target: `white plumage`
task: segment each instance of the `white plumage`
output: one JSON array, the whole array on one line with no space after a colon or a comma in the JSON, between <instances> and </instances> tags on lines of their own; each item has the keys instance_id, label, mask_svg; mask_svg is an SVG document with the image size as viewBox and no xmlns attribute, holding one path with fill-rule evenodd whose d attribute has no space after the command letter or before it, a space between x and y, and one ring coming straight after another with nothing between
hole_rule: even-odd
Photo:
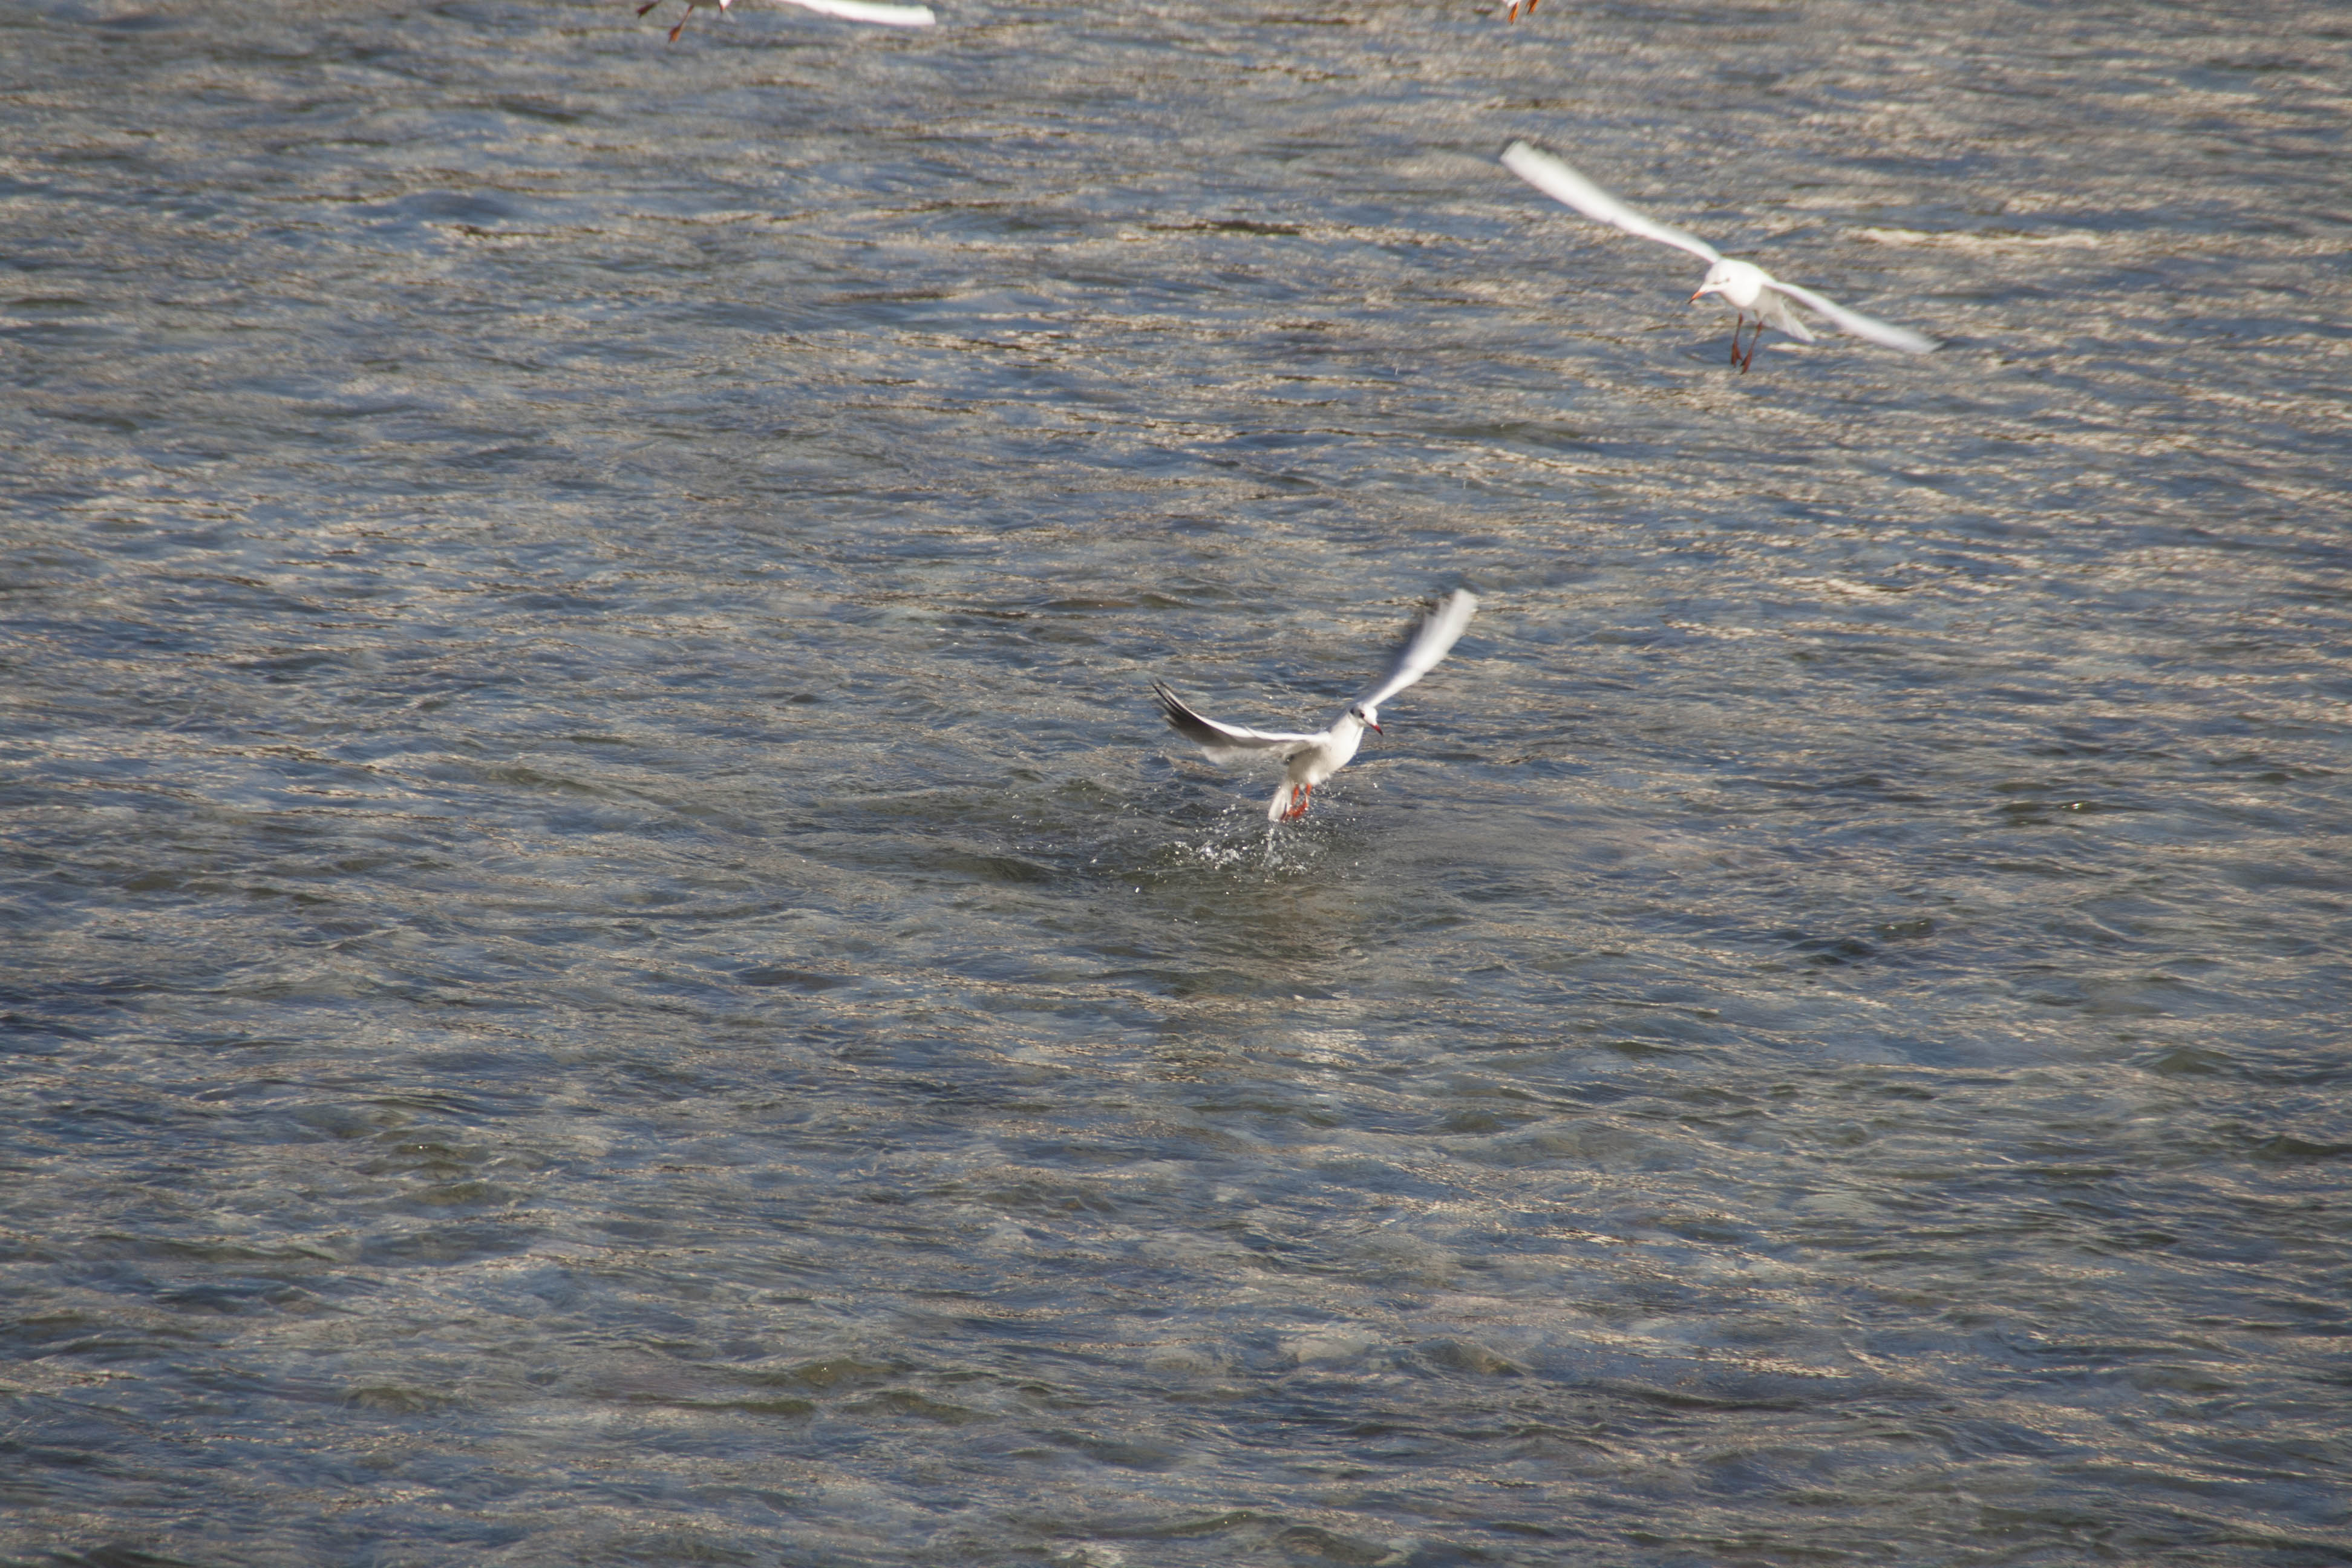
<instances>
[{"instance_id":1,"label":"white plumage","mask_svg":"<svg viewBox=\"0 0 2352 1568\"><path fill-rule=\"evenodd\" d=\"M1709 263L1709 269L1692 301L1711 293L1719 295L1736 310L1731 361L1746 370L1767 325L1808 343L1816 340L1805 323L1790 307L1790 300L1819 314L1843 331L1909 353L1925 353L1939 346L1933 339L1838 305L1814 291L1780 280L1751 262L1724 258L1715 247L1687 232L1652 218L1612 195L1559 159L1522 141L1512 142L1500 156L1505 166L1545 194L1591 218L1636 236L1687 251ZM1752 312L1757 329L1742 357L1739 331Z\"/></svg>"},{"instance_id":2,"label":"white plumage","mask_svg":"<svg viewBox=\"0 0 2352 1568\"><path fill-rule=\"evenodd\" d=\"M1171 726L1217 761L1272 753L1286 764L1286 777L1269 803L1267 816L1272 821L1296 820L1306 812L1314 788L1344 766L1355 756L1366 728L1379 733L1378 706L1414 684L1436 666L1461 637L1477 605L1476 596L1465 589L1447 595L1407 637L1386 676L1357 699L1327 730L1314 733L1266 731L1207 719L1183 703L1164 683L1154 682L1154 689Z\"/></svg>"},{"instance_id":3,"label":"white plumage","mask_svg":"<svg viewBox=\"0 0 2352 1568\"><path fill-rule=\"evenodd\" d=\"M844 19L874 25L908 27L933 26L937 18L928 6L875 3L871 0L783 0L806 9ZM713 5L726 13L733 0L686 0L686 13L669 33L669 40L674 43L698 5ZM655 9L663 0L647 0L636 12L641 17Z\"/></svg>"}]
</instances>

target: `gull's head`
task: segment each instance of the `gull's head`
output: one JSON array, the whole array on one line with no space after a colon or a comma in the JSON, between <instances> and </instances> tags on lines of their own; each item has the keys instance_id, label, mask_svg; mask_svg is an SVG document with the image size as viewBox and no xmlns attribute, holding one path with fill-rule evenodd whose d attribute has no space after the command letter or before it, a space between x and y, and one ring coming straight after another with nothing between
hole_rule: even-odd
<instances>
[{"instance_id":1,"label":"gull's head","mask_svg":"<svg viewBox=\"0 0 2352 1568\"><path fill-rule=\"evenodd\" d=\"M1690 298L1693 303L1708 294L1719 294L1738 308L1747 309L1754 304L1769 280L1769 275L1751 263L1725 258L1712 264L1701 285Z\"/></svg>"},{"instance_id":2,"label":"gull's head","mask_svg":"<svg viewBox=\"0 0 2352 1568\"><path fill-rule=\"evenodd\" d=\"M1349 714L1362 725L1378 733L1384 733L1377 721L1377 709L1370 705L1355 705L1349 710Z\"/></svg>"}]
</instances>

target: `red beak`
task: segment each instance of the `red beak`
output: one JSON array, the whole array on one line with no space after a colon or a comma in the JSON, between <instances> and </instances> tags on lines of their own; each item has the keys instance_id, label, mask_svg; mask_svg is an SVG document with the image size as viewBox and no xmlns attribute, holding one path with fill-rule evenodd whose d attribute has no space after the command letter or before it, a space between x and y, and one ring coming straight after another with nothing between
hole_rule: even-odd
<instances>
[{"instance_id":1,"label":"red beak","mask_svg":"<svg viewBox=\"0 0 2352 1568\"><path fill-rule=\"evenodd\" d=\"M1376 733L1385 733L1378 723L1370 723L1368 727L1371 728Z\"/></svg>"}]
</instances>

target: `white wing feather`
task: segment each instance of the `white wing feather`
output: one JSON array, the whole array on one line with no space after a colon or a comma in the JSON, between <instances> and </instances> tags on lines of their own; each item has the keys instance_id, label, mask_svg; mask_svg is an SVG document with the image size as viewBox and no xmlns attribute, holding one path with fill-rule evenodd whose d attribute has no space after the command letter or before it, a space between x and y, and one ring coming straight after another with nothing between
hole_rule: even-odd
<instances>
[{"instance_id":1,"label":"white wing feather","mask_svg":"<svg viewBox=\"0 0 2352 1568\"><path fill-rule=\"evenodd\" d=\"M1421 679L1442 660L1463 634L1479 602L1467 589L1453 592L1428 616L1401 650L1386 679L1359 697L1357 705L1375 708Z\"/></svg>"},{"instance_id":2,"label":"white wing feather","mask_svg":"<svg viewBox=\"0 0 2352 1568\"><path fill-rule=\"evenodd\" d=\"M848 20L883 26L911 27L934 26L937 17L928 6L878 4L866 0L785 0L803 8Z\"/></svg>"},{"instance_id":3,"label":"white wing feather","mask_svg":"<svg viewBox=\"0 0 2352 1568\"><path fill-rule=\"evenodd\" d=\"M1766 285L1827 319L1844 331L1910 353L1927 353L1940 346L1937 342L1919 333L1842 307L1812 290L1772 279Z\"/></svg>"},{"instance_id":4,"label":"white wing feather","mask_svg":"<svg viewBox=\"0 0 2352 1568\"><path fill-rule=\"evenodd\" d=\"M1320 735L1266 731L1227 724L1201 715L1181 700L1165 684L1154 683L1154 691L1171 727L1213 757L1226 757L1312 742L1322 739Z\"/></svg>"},{"instance_id":5,"label":"white wing feather","mask_svg":"<svg viewBox=\"0 0 2352 1568\"><path fill-rule=\"evenodd\" d=\"M1560 160L1522 141L1514 141L1501 154L1502 164L1545 194L1588 216L1636 236L1681 248L1712 264L1721 258L1720 253L1695 235L1653 219L1614 197Z\"/></svg>"}]
</instances>

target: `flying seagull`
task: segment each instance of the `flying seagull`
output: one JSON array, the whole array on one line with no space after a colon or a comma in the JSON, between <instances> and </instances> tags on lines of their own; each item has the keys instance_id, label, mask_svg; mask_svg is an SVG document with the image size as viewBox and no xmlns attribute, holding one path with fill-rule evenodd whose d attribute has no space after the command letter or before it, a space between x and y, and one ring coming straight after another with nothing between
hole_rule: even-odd
<instances>
[{"instance_id":1,"label":"flying seagull","mask_svg":"<svg viewBox=\"0 0 2352 1568\"><path fill-rule=\"evenodd\" d=\"M854 21L893 26L927 26L934 25L937 18L928 6L874 3L870 0L785 0L810 10ZM686 0L687 9L677 25L670 30L669 40L674 44L698 5L715 5L725 14L733 0ZM662 0L649 0L638 7L637 16L644 16L662 4Z\"/></svg>"},{"instance_id":2,"label":"flying seagull","mask_svg":"<svg viewBox=\"0 0 2352 1568\"><path fill-rule=\"evenodd\" d=\"M1814 334L1790 307L1791 301L1822 316L1843 331L1906 353L1925 353L1939 346L1934 339L1842 307L1812 290L1780 280L1750 262L1727 258L1696 236L1652 218L1613 197L1559 158L1517 140L1500 154L1505 166L1549 195L1591 218L1639 237L1686 250L1710 264L1703 283L1691 297L1693 302L1710 293L1719 295L1736 310L1731 362L1746 371L1767 325L1805 342L1815 342ZM1752 312L1755 329L1743 357L1738 334Z\"/></svg>"},{"instance_id":3,"label":"flying seagull","mask_svg":"<svg viewBox=\"0 0 2352 1568\"><path fill-rule=\"evenodd\" d=\"M1457 590L1444 598L1404 640L1387 676L1358 698L1328 729L1317 734L1267 731L1227 724L1202 716L1181 700L1163 682L1153 687L1170 725L1215 760L1228 761L1254 753L1272 752L1286 764L1285 779L1273 796L1266 812L1270 822L1295 821L1306 813L1313 789L1348 763L1357 752L1364 729L1381 733L1377 707L1417 682L1440 662L1462 635L1476 607L1477 598L1467 590Z\"/></svg>"}]
</instances>

